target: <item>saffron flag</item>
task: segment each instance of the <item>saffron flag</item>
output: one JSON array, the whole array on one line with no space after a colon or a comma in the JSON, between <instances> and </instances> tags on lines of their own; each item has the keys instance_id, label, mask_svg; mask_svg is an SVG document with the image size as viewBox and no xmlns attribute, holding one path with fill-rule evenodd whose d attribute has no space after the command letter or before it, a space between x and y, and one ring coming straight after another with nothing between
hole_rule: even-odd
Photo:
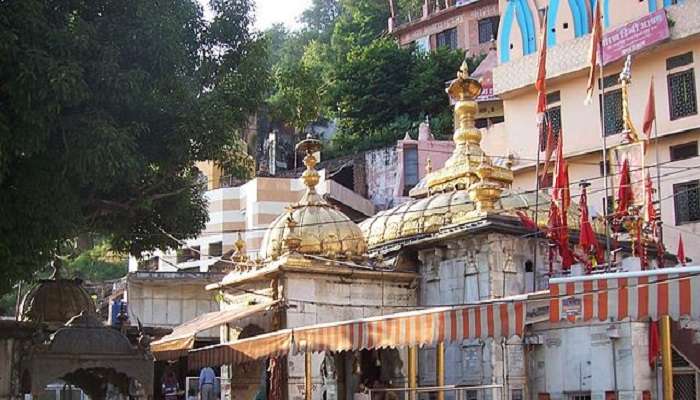
<instances>
[{"instance_id":1,"label":"saffron flag","mask_svg":"<svg viewBox=\"0 0 700 400\"><path fill-rule=\"evenodd\" d=\"M644 119L643 124L643 132L645 133L647 142L651 138L651 134L652 126L655 121L656 117L655 106L654 83L654 79L652 75L650 84L647 102L645 109Z\"/></svg>"},{"instance_id":2,"label":"saffron flag","mask_svg":"<svg viewBox=\"0 0 700 400\"><path fill-rule=\"evenodd\" d=\"M547 106L546 97L546 67L547 45L547 12L546 12L541 26L540 45L540 49L538 63L538 71L535 86L538 94L537 105L537 121L540 126L543 122Z\"/></svg>"},{"instance_id":3,"label":"saffron flag","mask_svg":"<svg viewBox=\"0 0 700 400\"><path fill-rule=\"evenodd\" d=\"M679 235L679 239L677 253L677 257L681 265L684 266L686 265L686 259L685 255L683 239L682 240L682 235Z\"/></svg>"},{"instance_id":4,"label":"saffron flag","mask_svg":"<svg viewBox=\"0 0 700 400\"><path fill-rule=\"evenodd\" d=\"M546 123L546 137L545 141L546 145L544 161L543 170L540 177L542 183L543 182L548 172L549 166L554 149L556 139L555 138L552 129L551 123Z\"/></svg>"},{"instance_id":5,"label":"saffron flag","mask_svg":"<svg viewBox=\"0 0 700 400\"><path fill-rule=\"evenodd\" d=\"M516 210L516 214L517 214L523 227L530 230L535 230L538 228L537 227L534 221L524 212L520 210Z\"/></svg>"},{"instance_id":6,"label":"saffron flag","mask_svg":"<svg viewBox=\"0 0 700 400\"><path fill-rule=\"evenodd\" d=\"M591 104L596 78L596 66L598 63L598 52L601 47L602 37L602 26L601 22L602 16L601 8L600 4L601 0L596 0L593 16L593 25L591 35L591 40L589 50L589 74L587 90L587 96L584 104ZM600 60L600 64L602 64L602 60Z\"/></svg>"},{"instance_id":7,"label":"saffron flag","mask_svg":"<svg viewBox=\"0 0 700 400\"><path fill-rule=\"evenodd\" d=\"M617 196L617 201L616 214L621 215L626 215L628 209L634 202L634 194L631 185L630 173L629 160L625 158L620 175L620 181Z\"/></svg>"}]
</instances>

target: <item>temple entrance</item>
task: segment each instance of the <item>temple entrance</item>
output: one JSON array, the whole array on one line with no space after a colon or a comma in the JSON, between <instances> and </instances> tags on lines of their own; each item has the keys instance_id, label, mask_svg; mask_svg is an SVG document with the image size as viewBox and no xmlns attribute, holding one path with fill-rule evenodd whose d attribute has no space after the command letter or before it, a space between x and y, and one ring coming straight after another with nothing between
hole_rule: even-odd
<instances>
[{"instance_id":1,"label":"temple entrance","mask_svg":"<svg viewBox=\"0 0 700 400\"><path fill-rule=\"evenodd\" d=\"M404 383L405 378L402 370L403 364L397 349L375 349L371 350L351 351L336 353L327 352L321 368L321 374L323 381L323 400L384 400L387 396L383 393L376 394L373 399L369 399L367 391L369 389L401 387Z\"/></svg>"}]
</instances>

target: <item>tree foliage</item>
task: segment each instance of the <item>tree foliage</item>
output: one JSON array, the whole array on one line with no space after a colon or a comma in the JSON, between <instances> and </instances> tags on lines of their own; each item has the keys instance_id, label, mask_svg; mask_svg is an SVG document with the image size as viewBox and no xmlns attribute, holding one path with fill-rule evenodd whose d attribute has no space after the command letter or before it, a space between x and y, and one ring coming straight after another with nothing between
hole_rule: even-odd
<instances>
[{"instance_id":1,"label":"tree foliage","mask_svg":"<svg viewBox=\"0 0 700 400\"><path fill-rule=\"evenodd\" d=\"M253 111L257 109L266 94L266 45L249 32L252 14L250 0L211 0L214 19L207 23L196 0L123 1L103 0L25 0L0 2L0 188L0 292L6 291L16 280L27 279L55 253L59 242L88 231L108 235L113 250L134 252L175 245L162 231L182 237L194 237L204 226L208 215L193 162L218 158Z\"/></svg>"}]
</instances>

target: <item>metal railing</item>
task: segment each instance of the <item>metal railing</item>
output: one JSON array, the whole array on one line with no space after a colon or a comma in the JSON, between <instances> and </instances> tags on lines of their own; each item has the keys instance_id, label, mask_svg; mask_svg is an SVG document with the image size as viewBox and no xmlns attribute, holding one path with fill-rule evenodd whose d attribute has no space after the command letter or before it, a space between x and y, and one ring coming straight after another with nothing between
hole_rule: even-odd
<instances>
[{"instance_id":1,"label":"metal railing","mask_svg":"<svg viewBox=\"0 0 700 400\"><path fill-rule=\"evenodd\" d=\"M497 400L501 399L503 385L484 385L468 386L448 385L446 386L418 387L414 389L408 388L384 388L368 389L367 400L468 400Z\"/></svg>"}]
</instances>

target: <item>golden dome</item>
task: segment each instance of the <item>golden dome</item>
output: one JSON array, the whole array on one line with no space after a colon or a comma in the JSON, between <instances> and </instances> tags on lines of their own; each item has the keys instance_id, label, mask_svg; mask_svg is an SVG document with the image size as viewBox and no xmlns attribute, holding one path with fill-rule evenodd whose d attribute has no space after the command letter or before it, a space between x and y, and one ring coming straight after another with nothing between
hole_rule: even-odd
<instances>
[{"instance_id":1,"label":"golden dome","mask_svg":"<svg viewBox=\"0 0 700 400\"><path fill-rule=\"evenodd\" d=\"M293 251L303 254L317 255L332 258L357 258L362 257L366 254L367 246L360 227L341 212L327 202L316 192L315 187L319 181L319 174L314 168L317 162L313 154L320 149L320 141L308 137L297 145L297 149L303 150L306 154L304 162L307 168L301 178L308 189L298 204L290 205L288 211L276 218L264 234L260 249L260 257L265 260L274 259L286 253Z\"/></svg>"}]
</instances>

